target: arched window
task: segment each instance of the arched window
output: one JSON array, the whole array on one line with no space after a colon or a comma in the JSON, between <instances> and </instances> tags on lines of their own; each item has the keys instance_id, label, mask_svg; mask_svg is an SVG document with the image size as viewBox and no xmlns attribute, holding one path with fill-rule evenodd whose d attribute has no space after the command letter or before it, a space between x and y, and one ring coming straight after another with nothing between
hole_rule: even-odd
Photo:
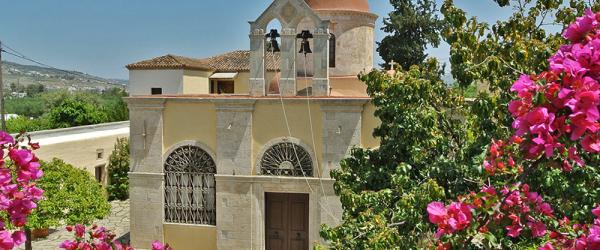
<instances>
[{"instance_id":1,"label":"arched window","mask_svg":"<svg viewBox=\"0 0 600 250\"><path fill-rule=\"evenodd\" d=\"M185 145L178 148L168 155L164 165L165 179L165 221L173 223L196 224L216 225L216 217L215 180L216 166L211 156L205 151L198 146L190 145Z\"/></svg>"},{"instance_id":2,"label":"arched window","mask_svg":"<svg viewBox=\"0 0 600 250\"><path fill-rule=\"evenodd\" d=\"M312 159L309 153L301 146L291 142L281 142L274 145L267 149L263 155L260 163L261 173L263 175L290 176L312 176L313 172L313 166Z\"/></svg>"},{"instance_id":3,"label":"arched window","mask_svg":"<svg viewBox=\"0 0 600 250\"><path fill-rule=\"evenodd\" d=\"M336 66L336 38L334 34L332 33L330 33L329 44L329 67L331 68L335 68Z\"/></svg>"}]
</instances>

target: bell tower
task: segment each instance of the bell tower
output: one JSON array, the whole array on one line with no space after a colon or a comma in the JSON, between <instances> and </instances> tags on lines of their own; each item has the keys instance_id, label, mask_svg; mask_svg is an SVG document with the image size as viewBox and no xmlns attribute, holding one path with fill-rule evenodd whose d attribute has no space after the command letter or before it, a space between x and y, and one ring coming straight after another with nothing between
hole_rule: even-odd
<instances>
[{"instance_id":1,"label":"bell tower","mask_svg":"<svg viewBox=\"0 0 600 250\"><path fill-rule=\"evenodd\" d=\"M329 80L329 33L330 22L319 17L313 9L303 0L275 0L256 20L250 23L251 28L250 35L250 76L249 91L251 96L265 96L267 92L267 84L271 79L265 79L266 73L265 57L274 56L269 53L280 53L280 64L281 76L279 80L279 91L282 96L296 96L299 90L297 84L297 59L300 54L300 43L307 41L312 44L311 52L314 63L311 68L313 72L310 87L312 96L329 96ZM266 39L268 23L274 19L278 19L283 27L280 33L281 39L280 52L267 51L267 42L273 41ZM303 30L298 30L299 24L304 20L308 20L314 24L309 31L312 37L304 37L299 36ZM304 47L303 53L307 51Z\"/></svg>"}]
</instances>

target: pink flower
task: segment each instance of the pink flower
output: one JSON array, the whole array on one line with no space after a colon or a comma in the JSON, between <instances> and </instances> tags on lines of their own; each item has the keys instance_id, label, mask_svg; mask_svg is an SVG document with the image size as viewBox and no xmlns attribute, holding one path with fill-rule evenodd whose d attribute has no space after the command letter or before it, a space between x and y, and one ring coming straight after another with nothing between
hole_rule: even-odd
<instances>
[{"instance_id":1,"label":"pink flower","mask_svg":"<svg viewBox=\"0 0 600 250\"><path fill-rule=\"evenodd\" d=\"M600 204L599 206L593 209L592 212L596 217L600 217Z\"/></svg>"},{"instance_id":2,"label":"pink flower","mask_svg":"<svg viewBox=\"0 0 600 250\"><path fill-rule=\"evenodd\" d=\"M1 231L0 232L0 249L13 249L14 247L14 241L11 235L8 231L4 230L3 230Z\"/></svg>"},{"instance_id":3,"label":"pink flower","mask_svg":"<svg viewBox=\"0 0 600 250\"><path fill-rule=\"evenodd\" d=\"M563 37L575 43L580 41L582 39L593 29L597 27L598 23L596 19L596 15L594 14L592 10L589 9L585 11L585 15L581 17L578 17L574 23L568 26L568 27L563 33Z\"/></svg>"},{"instance_id":4,"label":"pink flower","mask_svg":"<svg viewBox=\"0 0 600 250\"><path fill-rule=\"evenodd\" d=\"M514 92L517 92L519 97L523 98L529 96L529 92L536 89L536 86L534 81L527 75L521 75L519 79L513 84L510 90Z\"/></svg>"},{"instance_id":5,"label":"pink flower","mask_svg":"<svg viewBox=\"0 0 600 250\"><path fill-rule=\"evenodd\" d=\"M543 223L539 221L530 221L529 223L528 221L528 226L531 230L532 232L532 236L537 238L542 237L546 234L546 225Z\"/></svg>"},{"instance_id":6,"label":"pink flower","mask_svg":"<svg viewBox=\"0 0 600 250\"><path fill-rule=\"evenodd\" d=\"M446 219L447 215L447 211L444 204L441 202L433 202L427 205L427 211L429 215L429 219L431 223L438 224L442 222Z\"/></svg>"},{"instance_id":7,"label":"pink flower","mask_svg":"<svg viewBox=\"0 0 600 250\"><path fill-rule=\"evenodd\" d=\"M59 245L59 249L60 248L68 250L76 250L78 245L76 241L66 240Z\"/></svg>"},{"instance_id":8,"label":"pink flower","mask_svg":"<svg viewBox=\"0 0 600 250\"><path fill-rule=\"evenodd\" d=\"M581 144L584 150L590 153L600 153L600 137L597 136L599 135L593 134L592 135L588 135L584 137L584 138L581 142Z\"/></svg>"},{"instance_id":9,"label":"pink flower","mask_svg":"<svg viewBox=\"0 0 600 250\"><path fill-rule=\"evenodd\" d=\"M513 224L511 225L506 227L506 230L508 230L507 235L513 238L517 238L520 234L522 230L523 230L521 225L519 224Z\"/></svg>"},{"instance_id":10,"label":"pink flower","mask_svg":"<svg viewBox=\"0 0 600 250\"><path fill-rule=\"evenodd\" d=\"M14 139L11 135L4 131L0 131L0 144L4 145L7 144L13 144L15 143Z\"/></svg>"},{"instance_id":11,"label":"pink flower","mask_svg":"<svg viewBox=\"0 0 600 250\"><path fill-rule=\"evenodd\" d=\"M76 236L81 238L81 236L82 238L85 232L85 226L81 225L82 224L78 224L74 226L75 230L75 234Z\"/></svg>"},{"instance_id":12,"label":"pink flower","mask_svg":"<svg viewBox=\"0 0 600 250\"><path fill-rule=\"evenodd\" d=\"M451 204L447 207L444 207L444 204L440 202L433 202L428 205L427 209L429 216L430 221L438 226L438 230L435 237L439 237L445 234L451 233L462 230L468 227L471 223L472 215L471 208L467 205L463 203L459 202L455 202Z\"/></svg>"},{"instance_id":13,"label":"pink flower","mask_svg":"<svg viewBox=\"0 0 600 250\"><path fill-rule=\"evenodd\" d=\"M551 243L547 243L545 244L538 249L540 250L553 250L555 249Z\"/></svg>"},{"instance_id":14,"label":"pink flower","mask_svg":"<svg viewBox=\"0 0 600 250\"><path fill-rule=\"evenodd\" d=\"M163 244L159 241L154 241L152 244L152 250L163 250L164 248Z\"/></svg>"}]
</instances>

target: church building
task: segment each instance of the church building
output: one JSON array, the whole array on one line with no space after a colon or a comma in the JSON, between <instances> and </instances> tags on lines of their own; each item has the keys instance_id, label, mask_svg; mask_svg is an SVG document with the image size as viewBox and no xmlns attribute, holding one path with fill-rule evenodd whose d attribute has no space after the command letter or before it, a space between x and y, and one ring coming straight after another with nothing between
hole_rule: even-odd
<instances>
[{"instance_id":1,"label":"church building","mask_svg":"<svg viewBox=\"0 0 600 250\"><path fill-rule=\"evenodd\" d=\"M131 242L135 248L148 247L154 239L166 242L178 250L197 249L303 249L311 249L317 243L325 244L318 234L322 224L335 225L340 222L342 214L341 204L334 191L330 171L337 168L354 147L374 148L379 146L379 141L371 135L378 123L364 83L358 80L357 75L373 69L374 28L377 16L370 12L368 0L274 0L266 10L249 24L249 50L239 50L207 58L194 58L175 55L167 55L126 65L130 73L129 88L131 171L129 175L130 200ZM276 29L269 25L275 20L281 24Z\"/></svg>"}]
</instances>

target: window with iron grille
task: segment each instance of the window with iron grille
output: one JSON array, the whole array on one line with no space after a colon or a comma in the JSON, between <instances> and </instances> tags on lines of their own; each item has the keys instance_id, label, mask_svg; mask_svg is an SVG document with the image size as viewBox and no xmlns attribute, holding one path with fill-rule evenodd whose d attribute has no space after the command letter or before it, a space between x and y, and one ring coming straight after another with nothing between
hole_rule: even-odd
<instances>
[{"instance_id":1,"label":"window with iron grille","mask_svg":"<svg viewBox=\"0 0 600 250\"><path fill-rule=\"evenodd\" d=\"M165 221L173 223L194 224L216 225L216 219L215 180L216 166L212 158L208 153L197 146L188 145L179 147L169 154L165 162Z\"/></svg>"},{"instance_id":2,"label":"window with iron grille","mask_svg":"<svg viewBox=\"0 0 600 250\"><path fill-rule=\"evenodd\" d=\"M304 176L308 177L313 175L313 165L311 156L302 146L289 142L282 142L274 145L265 151L260 163L261 171L262 175L293 176L303 177Z\"/></svg>"}]
</instances>

